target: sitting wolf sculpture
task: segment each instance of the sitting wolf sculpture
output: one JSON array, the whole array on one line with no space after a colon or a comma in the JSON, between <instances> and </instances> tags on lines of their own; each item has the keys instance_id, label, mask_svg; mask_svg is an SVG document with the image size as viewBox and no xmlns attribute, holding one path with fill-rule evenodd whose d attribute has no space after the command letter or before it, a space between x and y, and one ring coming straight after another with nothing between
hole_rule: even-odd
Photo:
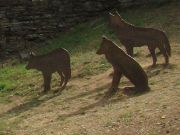
<instances>
[{"instance_id":1,"label":"sitting wolf sculpture","mask_svg":"<svg viewBox=\"0 0 180 135\"><path fill-rule=\"evenodd\" d=\"M149 90L148 82L148 78L146 74L140 65L130 56L123 51L123 50L110 40L103 36L101 45L99 49L98 49L96 53L100 55L103 54L104 54L106 58L112 65L114 70L112 84L110 91L112 93L116 92L118 88L118 85L122 76L123 75L129 79L135 86L135 88L133 87L126 88L132 90L136 90L136 92L144 91Z\"/></svg>"}]
</instances>

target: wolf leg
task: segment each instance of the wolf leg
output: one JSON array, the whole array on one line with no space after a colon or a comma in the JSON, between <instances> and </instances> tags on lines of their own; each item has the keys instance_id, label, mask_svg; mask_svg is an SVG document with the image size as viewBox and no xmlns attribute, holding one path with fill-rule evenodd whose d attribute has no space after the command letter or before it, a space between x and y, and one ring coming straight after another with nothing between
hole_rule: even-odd
<instances>
[{"instance_id":1,"label":"wolf leg","mask_svg":"<svg viewBox=\"0 0 180 135\"><path fill-rule=\"evenodd\" d=\"M113 93L114 93L118 90L118 86L121 78L122 76L122 72L120 71L118 66L113 66L114 71L113 76L112 83L111 87L109 91Z\"/></svg>"},{"instance_id":2,"label":"wolf leg","mask_svg":"<svg viewBox=\"0 0 180 135\"><path fill-rule=\"evenodd\" d=\"M61 90L63 86L64 81L65 83L65 78L62 71L58 71L58 73L61 79L60 84L60 89L58 89L53 92L56 93L60 91L58 90L62 91Z\"/></svg>"},{"instance_id":3,"label":"wolf leg","mask_svg":"<svg viewBox=\"0 0 180 135\"><path fill-rule=\"evenodd\" d=\"M64 82L64 78L65 80L63 73L60 71L58 71L59 76L61 77L60 86L60 88L63 84Z\"/></svg>"},{"instance_id":4,"label":"wolf leg","mask_svg":"<svg viewBox=\"0 0 180 135\"><path fill-rule=\"evenodd\" d=\"M129 46L125 46L127 54L129 54L132 58L134 56L133 49L133 47Z\"/></svg>"},{"instance_id":5,"label":"wolf leg","mask_svg":"<svg viewBox=\"0 0 180 135\"><path fill-rule=\"evenodd\" d=\"M133 87L134 86L130 87L125 87L123 91L123 93L129 95L133 94L142 93L150 91L150 88L149 87L145 87L139 86L141 87L137 86Z\"/></svg>"},{"instance_id":6,"label":"wolf leg","mask_svg":"<svg viewBox=\"0 0 180 135\"><path fill-rule=\"evenodd\" d=\"M165 65L168 65L169 63L169 57L167 53L167 51L166 51L164 46L159 46L159 48L165 59Z\"/></svg>"},{"instance_id":7,"label":"wolf leg","mask_svg":"<svg viewBox=\"0 0 180 135\"><path fill-rule=\"evenodd\" d=\"M43 73L44 83L44 91L45 93L50 90L50 86L51 78L51 74L49 73Z\"/></svg>"},{"instance_id":8,"label":"wolf leg","mask_svg":"<svg viewBox=\"0 0 180 135\"><path fill-rule=\"evenodd\" d=\"M64 79L64 83L61 88L60 91L63 91L65 88L68 82L69 78L69 70L66 70L66 69L61 73L63 73Z\"/></svg>"},{"instance_id":9,"label":"wolf leg","mask_svg":"<svg viewBox=\"0 0 180 135\"><path fill-rule=\"evenodd\" d=\"M65 88L68 82L68 77L65 76L64 83L60 90L61 91L63 91Z\"/></svg>"},{"instance_id":10,"label":"wolf leg","mask_svg":"<svg viewBox=\"0 0 180 135\"><path fill-rule=\"evenodd\" d=\"M153 61L152 67L153 66L155 66L157 61L157 58L155 52L155 47L149 46L148 47L148 48L152 57Z\"/></svg>"}]
</instances>

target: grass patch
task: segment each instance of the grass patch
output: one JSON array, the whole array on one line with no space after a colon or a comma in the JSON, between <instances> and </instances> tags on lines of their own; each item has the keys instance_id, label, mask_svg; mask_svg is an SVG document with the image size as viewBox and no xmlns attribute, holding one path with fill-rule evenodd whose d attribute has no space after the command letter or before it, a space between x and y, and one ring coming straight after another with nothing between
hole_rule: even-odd
<instances>
[{"instance_id":1,"label":"grass patch","mask_svg":"<svg viewBox=\"0 0 180 135\"><path fill-rule=\"evenodd\" d=\"M66 33L60 33L57 37L56 39L52 40L47 43L46 47L40 48L40 50L38 50L38 52L43 54L51 51L57 48L62 47L67 49L73 55L80 53L78 52L83 52L85 53L97 48L100 43L101 39L101 36L104 34L109 36L112 37L112 31L108 29L107 23L107 19L103 18L99 19L97 19L93 24L91 23L87 23L81 24L75 27L68 32Z\"/></svg>"},{"instance_id":2,"label":"grass patch","mask_svg":"<svg viewBox=\"0 0 180 135\"><path fill-rule=\"evenodd\" d=\"M80 135L80 133L74 133L71 135Z\"/></svg>"},{"instance_id":3,"label":"grass patch","mask_svg":"<svg viewBox=\"0 0 180 135\"><path fill-rule=\"evenodd\" d=\"M10 122L7 122L5 118L1 119L0 120L0 135L8 135L6 134L14 135L14 132L13 134L12 129L17 128L19 123L22 121L22 118L18 117L14 119Z\"/></svg>"},{"instance_id":4,"label":"grass patch","mask_svg":"<svg viewBox=\"0 0 180 135\"><path fill-rule=\"evenodd\" d=\"M132 10L126 10L125 12L119 11L119 12L124 19L130 23L136 26L145 27L152 27L160 29L165 26L167 22L169 22L168 18L170 18L166 15L169 11L166 9L170 7L166 5L162 7L152 6L148 7L148 6L141 7L139 10L139 8L135 8Z\"/></svg>"},{"instance_id":5,"label":"grass patch","mask_svg":"<svg viewBox=\"0 0 180 135\"><path fill-rule=\"evenodd\" d=\"M29 75L30 77L32 72L27 72L24 67L24 65L17 65L17 66L2 68L4 69L0 69L0 81L1 79L0 84L0 92L6 92L10 91L14 89L16 89L17 85L18 85L22 82L19 81L21 80L28 77Z\"/></svg>"},{"instance_id":6,"label":"grass patch","mask_svg":"<svg viewBox=\"0 0 180 135\"><path fill-rule=\"evenodd\" d=\"M131 112L127 112L125 113L121 115L120 115L118 120L119 122L123 121L124 123L128 123L132 120L133 114Z\"/></svg>"},{"instance_id":7,"label":"grass patch","mask_svg":"<svg viewBox=\"0 0 180 135\"><path fill-rule=\"evenodd\" d=\"M5 131L4 131L7 125L4 120L1 120L0 123L0 135L5 135Z\"/></svg>"},{"instance_id":8,"label":"grass patch","mask_svg":"<svg viewBox=\"0 0 180 135\"><path fill-rule=\"evenodd\" d=\"M112 128L116 126L118 124L115 122L110 121L106 123L104 127Z\"/></svg>"},{"instance_id":9,"label":"grass patch","mask_svg":"<svg viewBox=\"0 0 180 135\"><path fill-rule=\"evenodd\" d=\"M27 71L24 64L20 64L12 67L8 67L0 69L0 103L8 103L12 101L9 98L10 95L16 95L20 96L29 95L27 94L32 95L32 91L33 91L34 94L34 90L33 90L35 87L34 85L37 83L33 83L36 81L37 82L39 77L38 76L39 73L35 72L37 71Z\"/></svg>"}]
</instances>

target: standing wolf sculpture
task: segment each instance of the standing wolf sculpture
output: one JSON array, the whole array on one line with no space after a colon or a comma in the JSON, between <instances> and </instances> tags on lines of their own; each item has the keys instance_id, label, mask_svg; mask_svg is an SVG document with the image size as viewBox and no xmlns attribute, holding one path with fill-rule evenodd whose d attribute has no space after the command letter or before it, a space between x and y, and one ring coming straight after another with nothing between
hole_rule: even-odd
<instances>
[{"instance_id":1,"label":"standing wolf sculpture","mask_svg":"<svg viewBox=\"0 0 180 135\"><path fill-rule=\"evenodd\" d=\"M114 30L120 41L125 47L128 54L132 56L133 56L133 47L138 47L142 46L147 45L151 55L153 59L153 63L152 66L155 66L156 64L157 58L155 53L155 49L158 48L160 48L159 49L165 58L165 64L167 65L169 62L169 56L171 56L171 49L168 38L164 32L156 29L150 28L137 27L133 25L128 23L124 20L122 18L117 11L114 15L110 13L110 20L109 18L110 27Z\"/></svg>"},{"instance_id":2,"label":"standing wolf sculpture","mask_svg":"<svg viewBox=\"0 0 180 135\"><path fill-rule=\"evenodd\" d=\"M50 86L52 74L53 73L57 71L61 78L60 87L61 85L61 91L65 88L68 81L71 77L71 76L70 57L68 51L62 48L60 48L53 51L52 52L45 55L37 56L33 55L33 53L30 54L29 62L28 63L26 67L26 69L36 69L42 72L44 80L44 92L46 92L50 90ZM57 91L54 92L58 92L58 89Z\"/></svg>"},{"instance_id":3,"label":"standing wolf sculpture","mask_svg":"<svg viewBox=\"0 0 180 135\"><path fill-rule=\"evenodd\" d=\"M140 65L130 56L123 51L123 50L110 40L103 36L102 41L100 48L99 48L96 53L100 55L103 54L105 55L107 60L112 64L114 71L113 76L112 85L110 89L110 92L116 92L118 88L118 85L122 76L123 75L129 79L135 86L135 88L134 90L141 91L149 90L148 83L148 78L146 74ZM130 89L134 87L129 87Z\"/></svg>"}]
</instances>

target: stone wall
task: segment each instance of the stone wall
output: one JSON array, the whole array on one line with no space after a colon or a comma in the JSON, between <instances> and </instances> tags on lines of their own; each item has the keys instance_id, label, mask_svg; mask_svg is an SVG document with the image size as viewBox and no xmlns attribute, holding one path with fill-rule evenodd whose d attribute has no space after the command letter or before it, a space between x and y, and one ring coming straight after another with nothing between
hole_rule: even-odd
<instances>
[{"instance_id":1,"label":"stone wall","mask_svg":"<svg viewBox=\"0 0 180 135\"><path fill-rule=\"evenodd\" d=\"M0 33L1 37L0 42L0 51L4 48L3 44L5 43L5 48L11 48L14 41L26 40L33 41L44 41L49 38L53 37L56 33L62 31L71 27L72 26L85 21L93 17L93 16L97 16L106 11L118 6L123 7L121 8L128 7L134 5L146 4L152 2L164 2L169 0L0 0Z\"/></svg>"},{"instance_id":2,"label":"stone wall","mask_svg":"<svg viewBox=\"0 0 180 135\"><path fill-rule=\"evenodd\" d=\"M80 22L82 22L90 18L90 17L98 15L99 13L111 8L118 2L115 0L112 2L105 2L109 0L90 1L92 0L46 0L42 1L20 0L1 0L0 5L0 29L1 35L4 35L6 37L12 36L14 35L28 38L30 40L34 40L38 39L43 40L48 37L51 37L55 33L59 31L61 31L67 28Z\"/></svg>"}]
</instances>

